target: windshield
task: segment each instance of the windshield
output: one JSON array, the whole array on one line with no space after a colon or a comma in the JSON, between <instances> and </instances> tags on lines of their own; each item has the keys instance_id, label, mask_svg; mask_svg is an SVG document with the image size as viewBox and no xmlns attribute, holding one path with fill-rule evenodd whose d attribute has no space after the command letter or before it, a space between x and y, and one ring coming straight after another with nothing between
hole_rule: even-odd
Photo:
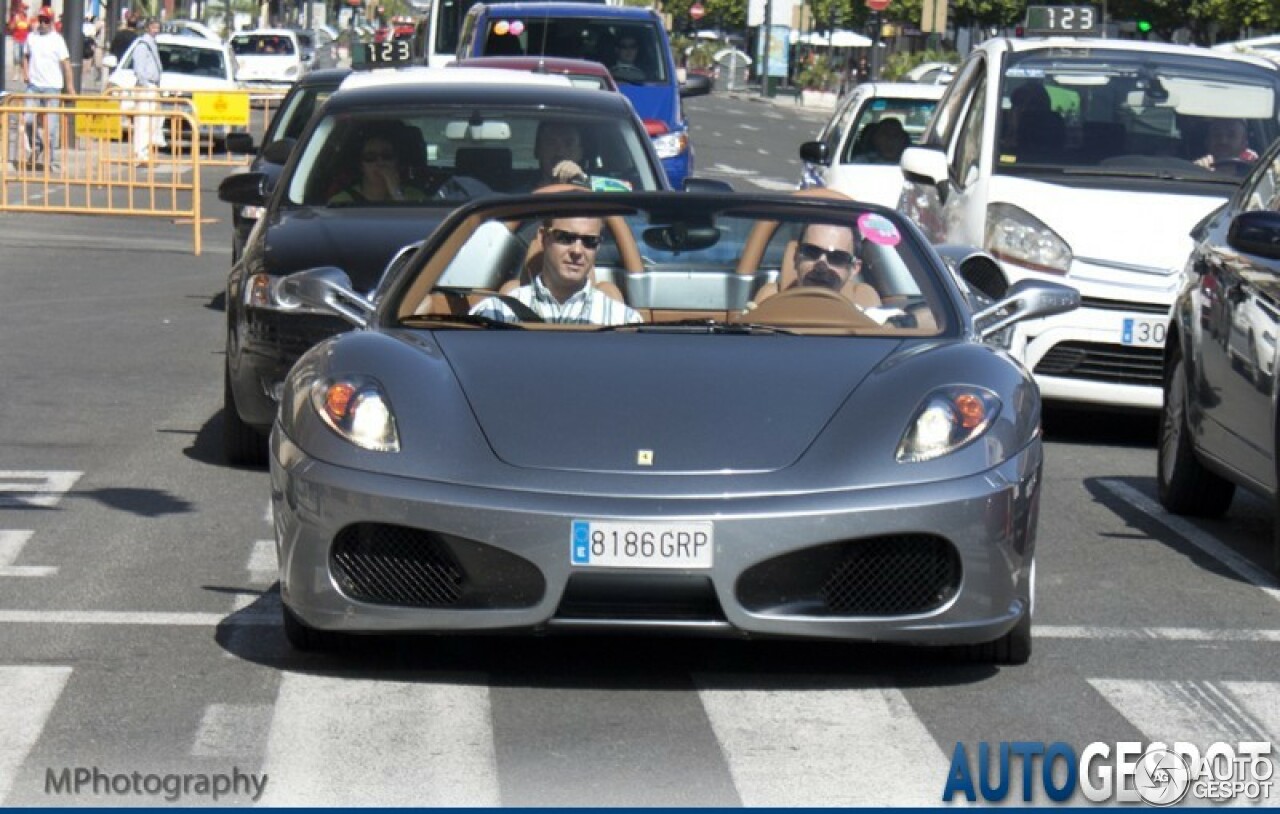
<instances>
[{"instance_id":1,"label":"windshield","mask_svg":"<svg viewBox=\"0 0 1280 814\"><path fill-rule=\"evenodd\" d=\"M564 178L563 161L575 162L576 181L599 191L660 190L659 170L650 163L646 135L632 117L607 118L529 107L515 109L438 107L425 111L333 116L321 121L306 144L289 187L289 200L296 204L338 206L392 205L433 200L464 200L487 194L526 192Z\"/></svg>"},{"instance_id":2,"label":"windshield","mask_svg":"<svg viewBox=\"0 0 1280 814\"><path fill-rule=\"evenodd\" d=\"M876 97L864 104L854 124L851 137L846 140L840 163L896 163L906 146L919 144L932 113L938 102L934 99L908 99ZM901 139L900 143L894 143L895 137Z\"/></svg>"},{"instance_id":3,"label":"windshield","mask_svg":"<svg viewBox=\"0 0 1280 814\"><path fill-rule=\"evenodd\" d=\"M642 84L668 82L665 42L655 24L580 18L537 18L523 20L507 18L489 20L484 42L483 56L505 56L542 55L590 60L605 65L618 83Z\"/></svg>"},{"instance_id":4,"label":"windshield","mask_svg":"<svg viewBox=\"0 0 1280 814\"><path fill-rule=\"evenodd\" d=\"M240 34L232 38L231 45L234 54L238 56L283 55L290 55L295 53L294 42L292 38L282 35L252 34Z\"/></svg>"},{"instance_id":5,"label":"windshield","mask_svg":"<svg viewBox=\"0 0 1280 814\"><path fill-rule=\"evenodd\" d=\"M575 207L541 203L537 212L514 213L508 209L458 224L465 241L451 235L444 249L395 289L401 298L390 306L404 324L563 330L588 328L663 333L706 333L878 335L893 334L932 336L957 327L949 315L944 269L917 245L897 217L853 208L818 212L796 208L746 211L749 204L728 201L675 203L669 198L648 208L627 203L633 196L607 196L619 204L602 210L603 200Z\"/></svg>"},{"instance_id":6,"label":"windshield","mask_svg":"<svg viewBox=\"0 0 1280 814\"><path fill-rule=\"evenodd\" d=\"M1161 177L1174 179L1239 181L1259 154L1280 132L1277 121L1278 72L1261 67L1208 57L1103 49L1063 49L1030 52L1011 57L1003 84L998 126L997 172L1056 171Z\"/></svg>"},{"instance_id":7,"label":"windshield","mask_svg":"<svg viewBox=\"0 0 1280 814\"><path fill-rule=\"evenodd\" d=\"M272 117L268 132L263 141L264 145L283 138L297 139L315 111L334 91L336 87L309 86L299 89L286 98L284 105L276 115Z\"/></svg>"},{"instance_id":8,"label":"windshield","mask_svg":"<svg viewBox=\"0 0 1280 814\"><path fill-rule=\"evenodd\" d=\"M189 46L162 42L157 45L164 73L226 78L226 67L223 54L221 50L193 48Z\"/></svg>"}]
</instances>

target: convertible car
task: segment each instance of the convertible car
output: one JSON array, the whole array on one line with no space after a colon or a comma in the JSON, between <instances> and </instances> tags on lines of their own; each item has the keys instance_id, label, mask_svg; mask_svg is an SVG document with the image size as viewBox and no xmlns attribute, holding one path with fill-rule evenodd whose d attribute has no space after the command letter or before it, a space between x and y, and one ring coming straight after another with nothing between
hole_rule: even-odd
<instances>
[{"instance_id":1,"label":"convertible car","mask_svg":"<svg viewBox=\"0 0 1280 814\"><path fill-rule=\"evenodd\" d=\"M623 630L955 645L986 661L1021 663L1030 656L1042 450L1039 391L1027 371L998 346L1016 320L1077 307L1074 288L1030 280L1005 288L995 260L981 252L949 252L949 265L904 218L888 209L810 196L566 192L480 200L457 209L420 247L395 261L373 295L364 295L334 266L285 277L279 293L292 303L341 315L358 327L309 349L288 374L271 436L270 471L286 635L297 649L333 648L360 633ZM591 250L590 285L631 306L639 320L616 325L551 323L518 302L520 287L550 267L542 237ZM846 248L819 245L817 254L851 272L836 289L816 285L812 223L845 230ZM485 299L510 304L510 320L492 318ZM576 218L578 233L556 231L561 218Z\"/></svg>"}]
</instances>

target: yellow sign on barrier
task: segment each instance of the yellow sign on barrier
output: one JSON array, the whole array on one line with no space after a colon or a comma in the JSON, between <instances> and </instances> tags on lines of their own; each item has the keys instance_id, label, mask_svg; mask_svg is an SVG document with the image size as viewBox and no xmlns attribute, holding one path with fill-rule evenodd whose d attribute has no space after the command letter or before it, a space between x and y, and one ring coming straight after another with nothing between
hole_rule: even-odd
<instances>
[{"instance_id":1,"label":"yellow sign on barrier","mask_svg":"<svg viewBox=\"0 0 1280 814\"><path fill-rule=\"evenodd\" d=\"M198 121L203 125L248 126L250 119L250 109L249 96L245 94L214 92L192 92L192 99Z\"/></svg>"},{"instance_id":2,"label":"yellow sign on barrier","mask_svg":"<svg viewBox=\"0 0 1280 814\"><path fill-rule=\"evenodd\" d=\"M120 115L95 114L83 114L76 117L76 131L78 135L91 139L108 140L120 140L122 136L122 119ZM104 108L118 111L120 107L119 101L109 100L75 99L76 108L91 108L100 110Z\"/></svg>"}]
</instances>

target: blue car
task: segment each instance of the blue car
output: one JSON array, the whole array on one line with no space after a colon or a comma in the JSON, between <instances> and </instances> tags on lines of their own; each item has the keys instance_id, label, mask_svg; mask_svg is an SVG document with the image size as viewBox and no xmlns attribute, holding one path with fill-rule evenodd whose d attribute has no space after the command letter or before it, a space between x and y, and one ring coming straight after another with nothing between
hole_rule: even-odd
<instances>
[{"instance_id":1,"label":"blue car","mask_svg":"<svg viewBox=\"0 0 1280 814\"><path fill-rule=\"evenodd\" d=\"M693 151L681 103L682 90L662 19L652 9L581 3L524 3L476 4L469 12L461 31L458 59L482 56L552 56L591 60L605 65L644 123L673 188L681 189L693 170Z\"/></svg>"}]
</instances>

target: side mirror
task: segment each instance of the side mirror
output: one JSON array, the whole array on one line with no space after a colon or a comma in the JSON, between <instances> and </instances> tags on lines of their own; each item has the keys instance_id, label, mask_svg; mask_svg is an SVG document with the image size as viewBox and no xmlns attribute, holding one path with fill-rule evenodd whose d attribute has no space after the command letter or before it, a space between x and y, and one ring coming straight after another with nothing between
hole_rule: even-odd
<instances>
[{"instance_id":1,"label":"side mirror","mask_svg":"<svg viewBox=\"0 0 1280 814\"><path fill-rule=\"evenodd\" d=\"M337 315L359 328L366 328L374 311L374 304L353 290L349 276L340 268L330 266L314 268L288 275L279 282L282 305L302 305Z\"/></svg>"},{"instance_id":2,"label":"side mirror","mask_svg":"<svg viewBox=\"0 0 1280 814\"><path fill-rule=\"evenodd\" d=\"M906 180L911 183L932 185L937 188L940 202L945 203L949 192L950 178L950 169L944 152L938 149L922 147L909 147L903 152L900 162L901 169Z\"/></svg>"},{"instance_id":3,"label":"side mirror","mask_svg":"<svg viewBox=\"0 0 1280 814\"><path fill-rule=\"evenodd\" d=\"M829 149L827 143L822 141L811 141L802 143L799 149L799 155L802 160L807 162L826 166L830 163Z\"/></svg>"},{"instance_id":4,"label":"side mirror","mask_svg":"<svg viewBox=\"0 0 1280 814\"><path fill-rule=\"evenodd\" d=\"M1242 213L1232 220L1228 229L1227 242L1230 247L1238 251L1271 259L1280 259L1280 213L1262 210Z\"/></svg>"},{"instance_id":5,"label":"side mirror","mask_svg":"<svg viewBox=\"0 0 1280 814\"><path fill-rule=\"evenodd\" d=\"M252 135L248 133L243 133L236 132L227 134L225 141L226 151L230 153L249 154L255 152L255 146Z\"/></svg>"},{"instance_id":6,"label":"side mirror","mask_svg":"<svg viewBox=\"0 0 1280 814\"><path fill-rule=\"evenodd\" d=\"M974 290L983 295L988 301L984 306L1004 298L1008 293L1010 286L1007 278L995 257L983 250L968 245L942 244L933 247L952 270Z\"/></svg>"},{"instance_id":7,"label":"side mirror","mask_svg":"<svg viewBox=\"0 0 1280 814\"><path fill-rule=\"evenodd\" d=\"M219 184L218 195L220 200L234 205L247 206L264 206L267 198L267 179L266 174L255 172L233 174L227 177Z\"/></svg>"},{"instance_id":8,"label":"side mirror","mask_svg":"<svg viewBox=\"0 0 1280 814\"><path fill-rule=\"evenodd\" d=\"M283 166L288 160L297 141L291 138L283 138L275 141L264 146L262 153L263 159L270 163Z\"/></svg>"},{"instance_id":9,"label":"side mirror","mask_svg":"<svg viewBox=\"0 0 1280 814\"><path fill-rule=\"evenodd\" d=\"M974 314L974 322L983 341L1018 322L1033 318L1044 317L1067 312L1079 308L1081 295L1077 289L1060 283L1030 279L1023 279L1010 286L1005 297L994 304Z\"/></svg>"},{"instance_id":10,"label":"side mirror","mask_svg":"<svg viewBox=\"0 0 1280 814\"><path fill-rule=\"evenodd\" d=\"M118 58L113 54L106 54L103 59L103 66L108 69L115 69L118 65Z\"/></svg>"},{"instance_id":11,"label":"side mirror","mask_svg":"<svg viewBox=\"0 0 1280 814\"><path fill-rule=\"evenodd\" d=\"M683 191L688 192L711 193L731 193L735 191L729 182L715 179L692 177L686 177L683 184Z\"/></svg>"}]
</instances>

